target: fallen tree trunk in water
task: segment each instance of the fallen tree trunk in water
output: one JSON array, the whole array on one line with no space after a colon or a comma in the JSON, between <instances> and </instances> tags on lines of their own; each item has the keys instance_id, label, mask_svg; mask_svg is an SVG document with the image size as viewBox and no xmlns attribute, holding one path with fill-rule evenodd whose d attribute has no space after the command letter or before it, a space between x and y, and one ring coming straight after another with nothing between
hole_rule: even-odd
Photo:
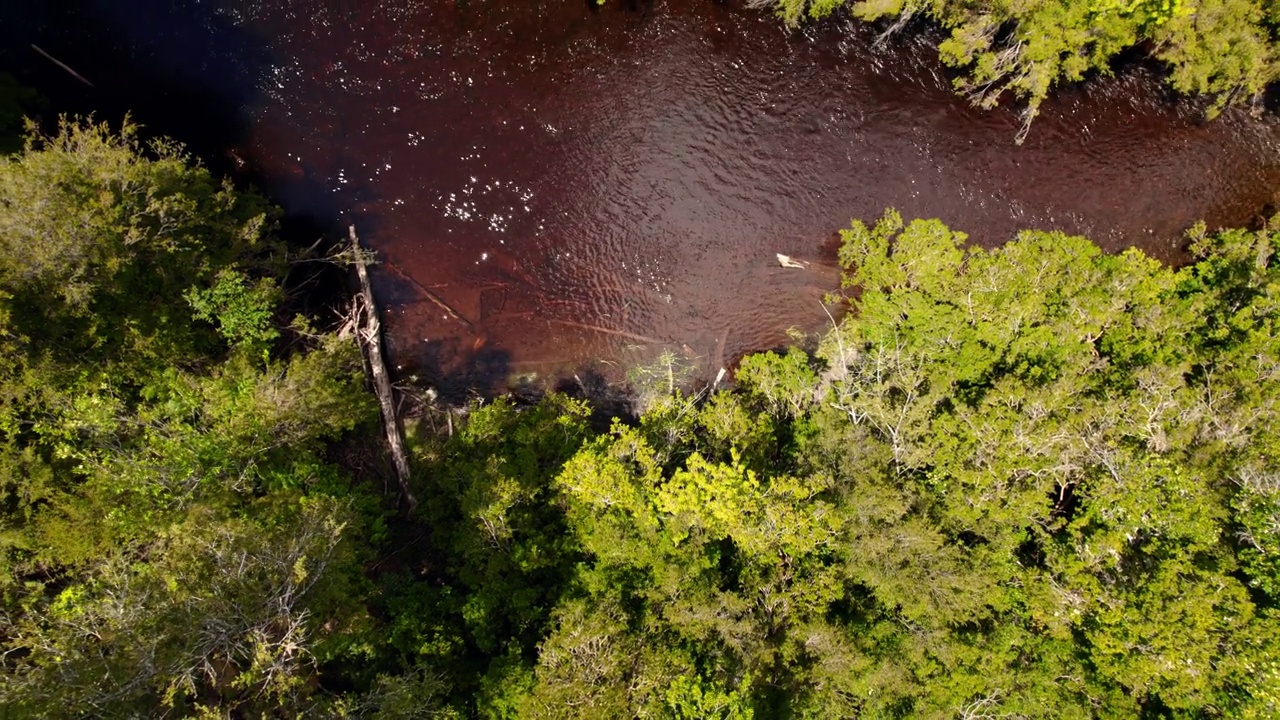
<instances>
[{"instance_id":1,"label":"fallen tree trunk in water","mask_svg":"<svg viewBox=\"0 0 1280 720\"><path fill-rule=\"evenodd\" d=\"M594 325L564 320L553 319L546 322L586 330L625 338L644 343L659 344L663 341L657 339L628 332Z\"/></svg>"},{"instance_id":2,"label":"fallen tree trunk in water","mask_svg":"<svg viewBox=\"0 0 1280 720\"><path fill-rule=\"evenodd\" d=\"M391 263L387 262L384 266L417 288L426 298L446 312L452 318L466 325L468 329L474 332L475 328L474 324L446 302L438 295L408 274Z\"/></svg>"},{"instance_id":3,"label":"fallen tree trunk in water","mask_svg":"<svg viewBox=\"0 0 1280 720\"><path fill-rule=\"evenodd\" d=\"M33 50L59 67L71 75L75 78L89 87L95 87L92 83L69 66L51 55L36 45L32 43L30 46Z\"/></svg>"},{"instance_id":4,"label":"fallen tree trunk in water","mask_svg":"<svg viewBox=\"0 0 1280 720\"><path fill-rule=\"evenodd\" d=\"M356 315L356 332L368 363L375 393L379 401L389 447L400 487L411 514L418 503L410 488L410 468L403 433L394 401L392 386L382 353L380 319L368 276L367 265L354 225L349 225L349 235L353 259L360 284L360 293Z\"/></svg>"}]
</instances>

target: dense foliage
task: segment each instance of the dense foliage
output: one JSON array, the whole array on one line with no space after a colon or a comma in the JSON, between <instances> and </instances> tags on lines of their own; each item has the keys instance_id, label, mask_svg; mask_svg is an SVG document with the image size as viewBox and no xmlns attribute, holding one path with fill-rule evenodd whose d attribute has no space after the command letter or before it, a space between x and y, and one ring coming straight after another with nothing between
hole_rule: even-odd
<instances>
[{"instance_id":1,"label":"dense foliage","mask_svg":"<svg viewBox=\"0 0 1280 720\"><path fill-rule=\"evenodd\" d=\"M1132 48L1140 48L1168 67L1170 85L1179 92L1212 96L1211 114L1215 114L1228 104L1256 97L1278 75L1275 36L1280 27L1280 4L1270 0L1035 0L1031 2L964 2L937 0L756 0L756 4L774 7L790 25L809 17L819 18L845 7L859 20L893 20L885 32L890 33L917 17L930 19L945 28L948 37L938 45L942 61L962 70L955 87L986 108L994 105L1008 92L1027 101L1025 119L1028 124L1054 84L1080 80L1090 73L1109 74L1115 57Z\"/></svg>"},{"instance_id":2,"label":"dense foliage","mask_svg":"<svg viewBox=\"0 0 1280 720\"><path fill-rule=\"evenodd\" d=\"M284 355L273 346L276 303L284 248L269 235L271 220L263 201L214 180L170 143L143 145L132 125L115 135L102 126L64 123L55 135L31 138L24 153L0 159L0 563L0 639L4 646L0 701L7 717L92 717L194 712L202 703L244 711L306 705L318 664L342 654L362 621L360 560L369 543L350 541L373 530L381 515L325 457L326 443L371 417L355 345L326 336Z\"/></svg>"},{"instance_id":3,"label":"dense foliage","mask_svg":"<svg viewBox=\"0 0 1280 720\"><path fill-rule=\"evenodd\" d=\"M1280 708L1280 486L1274 459L1280 451L1280 226L1193 236L1194 265L1170 270L1134 251L1108 256L1082 238L1028 231L998 250L977 249L938 221L855 223L842 236L851 312L813 347L745 358L734 391L662 394L641 416L599 431L585 402L552 393L533 406L504 399L474 405L449 435L420 427L414 438L417 514L400 518L366 488L383 488L374 466L336 451L377 435L353 344L286 321L281 309L284 255L262 202L212 179L173 147L74 123L0 163L0 339L3 343L0 474L0 702L11 717L258 716L356 717L960 718L1277 717Z\"/></svg>"},{"instance_id":4,"label":"dense foliage","mask_svg":"<svg viewBox=\"0 0 1280 720\"><path fill-rule=\"evenodd\" d=\"M430 494L447 509L431 518L448 565L460 632L443 647L437 638L417 655L447 675L461 647L489 658L477 705L484 715L516 717L1274 717L1279 713L1280 485L1276 481L1280 271L1273 253L1274 229L1196 237L1197 264L1175 272L1133 251L1110 257L1082 238L1029 231L999 250L965 249L965 237L932 220L904 224L891 213L872 229L856 223L844 235L842 259L860 293L848 318L810 356L798 350L747 358L738 373L739 389L696 402L677 395L602 436L586 437L580 409L556 397L524 415L501 403L478 411L472 425L437 457ZM583 444L565 464L566 443Z\"/></svg>"}]
</instances>

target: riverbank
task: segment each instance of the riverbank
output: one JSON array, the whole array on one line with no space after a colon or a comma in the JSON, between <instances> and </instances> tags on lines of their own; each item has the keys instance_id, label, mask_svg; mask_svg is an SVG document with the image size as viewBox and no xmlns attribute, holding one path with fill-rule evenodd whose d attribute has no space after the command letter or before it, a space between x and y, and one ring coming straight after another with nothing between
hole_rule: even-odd
<instances>
[{"instance_id":1,"label":"riverbank","mask_svg":"<svg viewBox=\"0 0 1280 720\"><path fill-rule=\"evenodd\" d=\"M637 417L556 393L473 401L464 413L436 408L409 426L393 473L379 451L378 404L366 389L355 339L285 311L287 254L268 229L269 207L251 192L237 192L163 145L146 152L133 132L74 124L0 165L0 469L0 616L5 617L0 702L15 718L81 715L396 717L425 712L438 717L947 717L976 709L1015 716L1148 718L1161 712L1263 719L1279 712L1280 496L1271 469L1280 438L1280 343L1276 329L1280 217L1255 231L1193 232L1194 264L1176 270L1135 250L1110 255L1083 238L1032 229L989 251L937 220L854 222L838 235L842 284L858 288L845 317L809 349L746 356L732 388L685 393L672 355L647 376L648 399ZM389 428L398 409L385 373L377 373Z\"/></svg>"}]
</instances>

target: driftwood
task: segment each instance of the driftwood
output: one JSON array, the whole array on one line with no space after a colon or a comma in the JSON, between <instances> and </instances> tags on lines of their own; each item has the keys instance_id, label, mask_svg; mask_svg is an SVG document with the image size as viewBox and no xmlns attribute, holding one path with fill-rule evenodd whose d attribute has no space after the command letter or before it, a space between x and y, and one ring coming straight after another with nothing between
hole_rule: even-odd
<instances>
[{"instance_id":1,"label":"driftwood","mask_svg":"<svg viewBox=\"0 0 1280 720\"><path fill-rule=\"evenodd\" d=\"M463 323L471 330L475 330L474 324L427 287L390 262L382 264L387 268L417 288L426 298L446 312L450 317Z\"/></svg>"},{"instance_id":2,"label":"driftwood","mask_svg":"<svg viewBox=\"0 0 1280 720\"><path fill-rule=\"evenodd\" d=\"M550 323L576 328L599 333L621 337L645 343L658 344L662 343L661 340L624 331L593 325L563 320L553 319L547 321Z\"/></svg>"},{"instance_id":3,"label":"driftwood","mask_svg":"<svg viewBox=\"0 0 1280 720\"><path fill-rule=\"evenodd\" d=\"M68 73L81 82L90 87L95 87L92 83L69 66L54 57L39 47L31 43L31 48L36 52L50 61Z\"/></svg>"},{"instance_id":4,"label":"driftwood","mask_svg":"<svg viewBox=\"0 0 1280 720\"><path fill-rule=\"evenodd\" d=\"M777 252L776 257L780 266L784 268L805 269L808 267L809 263L806 261L798 261L786 255Z\"/></svg>"},{"instance_id":5,"label":"driftwood","mask_svg":"<svg viewBox=\"0 0 1280 720\"><path fill-rule=\"evenodd\" d=\"M360 310L357 314L357 333L368 362L375 392L379 401L387 438L398 481L411 513L418 503L410 488L410 468L403 433L396 410L392 386L382 353L380 320L369 279L366 258L361 249L354 225L350 225L349 232L351 250L360 285Z\"/></svg>"},{"instance_id":6,"label":"driftwood","mask_svg":"<svg viewBox=\"0 0 1280 720\"><path fill-rule=\"evenodd\" d=\"M725 363L725 349L729 328L726 327L720 335L717 341L716 355L714 363L719 366L720 370L715 382L713 385L718 385L726 372Z\"/></svg>"}]
</instances>

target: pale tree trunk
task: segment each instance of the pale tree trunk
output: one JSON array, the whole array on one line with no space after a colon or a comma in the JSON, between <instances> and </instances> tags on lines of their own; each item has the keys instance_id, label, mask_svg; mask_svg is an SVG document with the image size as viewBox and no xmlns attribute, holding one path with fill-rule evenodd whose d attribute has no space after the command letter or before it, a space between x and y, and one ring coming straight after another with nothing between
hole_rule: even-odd
<instances>
[{"instance_id":1,"label":"pale tree trunk","mask_svg":"<svg viewBox=\"0 0 1280 720\"><path fill-rule=\"evenodd\" d=\"M357 334L368 362L375 392L379 401L389 447L400 487L411 513L418 504L410 488L410 468L403 433L395 407L392 386L383 356L380 320L368 275L367 266L354 225L349 227L349 236L361 291L357 321Z\"/></svg>"}]
</instances>

